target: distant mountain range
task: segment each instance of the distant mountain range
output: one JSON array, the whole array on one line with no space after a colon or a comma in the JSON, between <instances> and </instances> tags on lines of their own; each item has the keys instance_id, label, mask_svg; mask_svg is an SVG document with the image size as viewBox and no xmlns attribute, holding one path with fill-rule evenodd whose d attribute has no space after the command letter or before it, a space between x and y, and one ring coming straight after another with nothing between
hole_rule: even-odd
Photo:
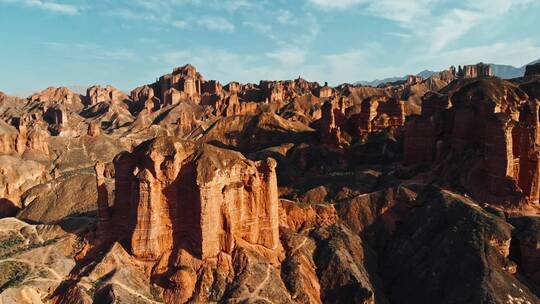
<instances>
[{"instance_id":1,"label":"distant mountain range","mask_svg":"<svg viewBox=\"0 0 540 304\"><path fill-rule=\"evenodd\" d=\"M509 79L524 76L526 66L532 64L539 63L540 59L532 62L521 67L516 67L509 65L489 64L492 66L495 76L505 79ZM363 85L376 86L380 84L397 81L404 80L408 77L406 75L401 77L392 77L370 81L362 81L356 82ZM425 70L418 73L417 75L427 78L438 72L429 70Z\"/></svg>"}]
</instances>

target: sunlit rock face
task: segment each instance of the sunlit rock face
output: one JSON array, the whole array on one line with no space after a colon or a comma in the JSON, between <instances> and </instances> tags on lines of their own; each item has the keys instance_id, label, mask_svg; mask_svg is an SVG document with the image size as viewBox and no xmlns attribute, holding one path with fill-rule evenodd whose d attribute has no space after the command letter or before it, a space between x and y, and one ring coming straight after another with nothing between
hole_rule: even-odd
<instances>
[{"instance_id":1,"label":"sunlit rock face","mask_svg":"<svg viewBox=\"0 0 540 304\"><path fill-rule=\"evenodd\" d=\"M245 159L241 154L208 145L200 145L170 137L161 137L141 145L130 155L122 155L117 161L117 196L115 208L125 204L136 210L134 227L130 237L132 254L140 259L155 260L167 251L184 249L201 259L215 257L220 252L232 253L236 240L242 240L250 244L277 251L279 247L278 224L278 203L275 164L273 160L254 162ZM133 162L129 164L123 164L125 158L130 158ZM133 172L123 172L124 167Z\"/></svg>"},{"instance_id":2,"label":"sunlit rock face","mask_svg":"<svg viewBox=\"0 0 540 304\"><path fill-rule=\"evenodd\" d=\"M98 86L93 86L87 89L86 99L89 104L93 105L97 104L101 102L116 103L122 102L123 100L127 99L127 95L119 90L109 85L104 87Z\"/></svg>"}]
</instances>

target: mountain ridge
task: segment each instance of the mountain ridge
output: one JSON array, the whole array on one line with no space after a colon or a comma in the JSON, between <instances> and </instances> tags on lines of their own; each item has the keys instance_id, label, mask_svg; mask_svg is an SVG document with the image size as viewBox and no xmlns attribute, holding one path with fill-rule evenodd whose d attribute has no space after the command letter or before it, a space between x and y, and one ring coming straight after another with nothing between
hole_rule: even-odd
<instances>
[{"instance_id":1,"label":"mountain ridge","mask_svg":"<svg viewBox=\"0 0 540 304\"><path fill-rule=\"evenodd\" d=\"M526 65L531 65L540 62L540 59L539 59L519 67L509 65L490 63L489 64L492 68L495 76L505 79L509 79L524 76ZM377 79L370 81L359 81L355 83L370 86L377 86L381 84L398 81L406 80L407 75L399 77L390 77L381 79ZM426 69L416 74L418 76L422 76L423 78L427 78L438 72Z\"/></svg>"}]
</instances>

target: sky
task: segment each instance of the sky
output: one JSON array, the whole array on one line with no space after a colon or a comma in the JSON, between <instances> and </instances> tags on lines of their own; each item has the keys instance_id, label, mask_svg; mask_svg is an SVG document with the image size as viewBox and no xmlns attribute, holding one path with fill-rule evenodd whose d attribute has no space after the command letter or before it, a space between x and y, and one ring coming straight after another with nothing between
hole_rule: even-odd
<instances>
[{"instance_id":1,"label":"sky","mask_svg":"<svg viewBox=\"0 0 540 304\"><path fill-rule=\"evenodd\" d=\"M95 84L109 84L126 91L151 82L174 68L191 62L208 79L216 79L224 83L231 81L254 82L264 79L293 79L300 76L311 81L328 82L333 85L417 73L425 69L442 70L454 65L482 62L520 66L540 58L540 1L535 0L227 0L0 0L0 90L10 94L27 94L52 86L87 86Z\"/></svg>"}]
</instances>

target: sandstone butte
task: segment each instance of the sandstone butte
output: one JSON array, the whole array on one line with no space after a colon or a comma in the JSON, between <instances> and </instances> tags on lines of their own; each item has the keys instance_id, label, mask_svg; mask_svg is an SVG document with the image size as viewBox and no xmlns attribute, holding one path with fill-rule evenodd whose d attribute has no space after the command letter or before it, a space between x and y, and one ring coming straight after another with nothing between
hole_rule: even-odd
<instances>
[{"instance_id":1,"label":"sandstone butte","mask_svg":"<svg viewBox=\"0 0 540 304\"><path fill-rule=\"evenodd\" d=\"M449 68L426 79L416 76L376 87L346 84L333 87L302 79L223 84L207 79L189 64L127 93L110 86L91 86L83 96L64 88L50 87L25 99L0 94L0 303L540 303L540 285L540 70L537 65L527 67L525 76L506 81L493 76L490 65L480 64Z\"/></svg>"}]
</instances>

